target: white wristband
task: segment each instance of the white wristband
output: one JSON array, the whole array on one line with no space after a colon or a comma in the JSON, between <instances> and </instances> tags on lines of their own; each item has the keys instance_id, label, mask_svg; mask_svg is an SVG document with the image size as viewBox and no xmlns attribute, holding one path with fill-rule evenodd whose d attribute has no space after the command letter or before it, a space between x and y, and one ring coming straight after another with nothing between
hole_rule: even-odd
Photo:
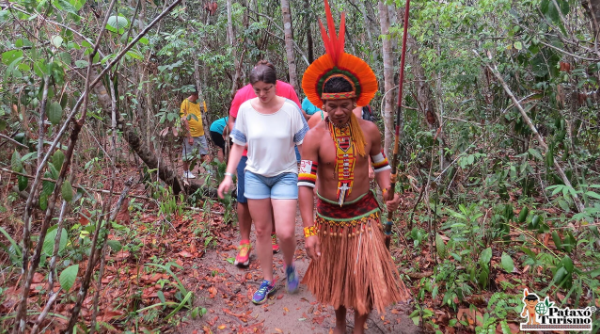
<instances>
[{"instance_id":1,"label":"white wristband","mask_svg":"<svg viewBox=\"0 0 600 334\"><path fill-rule=\"evenodd\" d=\"M225 171L224 176L228 176L233 177L233 174L231 173L226 172Z\"/></svg>"}]
</instances>

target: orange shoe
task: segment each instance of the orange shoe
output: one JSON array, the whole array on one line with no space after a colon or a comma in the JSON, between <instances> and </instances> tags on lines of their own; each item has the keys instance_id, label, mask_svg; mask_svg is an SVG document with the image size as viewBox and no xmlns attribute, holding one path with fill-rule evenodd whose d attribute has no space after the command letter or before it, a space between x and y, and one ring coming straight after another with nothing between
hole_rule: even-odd
<instances>
[{"instance_id":1,"label":"orange shoe","mask_svg":"<svg viewBox=\"0 0 600 334\"><path fill-rule=\"evenodd\" d=\"M279 252L279 246L277 242L277 238L275 234L272 234L272 249L274 254Z\"/></svg>"},{"instance_id":2,"label":"orange shoe","mask_svg":"<svg viewBox=\"0 0 600 334\"><path fill-rule=\"evenodd\" d=\"M239 246L238 247L239 252L237 256L236 257L234 264L235 265L239 267L248 267L249 265L249 256L251 249L251 245L249 241L241 241Z\"/></svg>"}]
</instances>

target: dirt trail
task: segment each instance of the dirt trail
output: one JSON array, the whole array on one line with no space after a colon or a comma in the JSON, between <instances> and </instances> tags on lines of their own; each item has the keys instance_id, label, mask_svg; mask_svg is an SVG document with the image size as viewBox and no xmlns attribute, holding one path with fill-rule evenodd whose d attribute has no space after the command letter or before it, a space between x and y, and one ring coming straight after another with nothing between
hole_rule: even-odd
<instances>
[{"instance_id":1,"label":"dirt trail","mask_svg":"<svg viewBox=\"0 0 600 334\"><path fill-rule=\"evenodd\" d=\"M205 270L214 274L209 280L216 282L200 282L204 287L197 292L196 305L208 308L208 313L202 318L190 322L179 331L186 334L211 333L303 333L329 333L335 325L334 307L319 304L302 284L296 294L290 295L285 291L284 268L281 254L274 255L274 264L277 292L263 305L257 306L251 303L252 294L262 282L258 261L254 248L251 254L251 266L246 269L240 269L227 262L227 258L236 257L237 229L233 228L224 232L226 238L222 239L217 250L211 250L201 259L196 260L198 271ZM374 311L368 320L366 333L419 333L420 329L407 316L410 312L410 307L405 305L396 305L388 308L383 316ZM299 273L302 278L310 261L305 254L300 214L296 218L296 234L297 238L296 265ZM348 312L347 321L347 334L352 332L354 321L353 312ZM252 233L252 244L254 245L254 232Z\"/></svg>"}]
</instances>

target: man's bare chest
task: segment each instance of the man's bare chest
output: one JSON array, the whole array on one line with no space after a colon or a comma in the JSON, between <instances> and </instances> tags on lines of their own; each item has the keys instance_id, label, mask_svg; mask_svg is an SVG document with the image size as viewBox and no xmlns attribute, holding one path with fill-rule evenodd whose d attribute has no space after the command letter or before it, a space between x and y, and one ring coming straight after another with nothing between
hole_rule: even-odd
<instances>
[{"instance_id":1,"label":"man's bare chest","mask_svg":"<svg viewBox=\"0 0 600 334\"><path fill-rule=\"evenodd\" d=\"M335 169L336 161L340 158L344 151L339 152L333 140L329 137L322 140L319 150L319 165L320 169L332 170ZM368 155L363 157L357 154L355 149L352 149L345 151L352 155L355 162L355 168L366 166L368 163ZM365 152L369 152L371 144L368 142L365 148Z\"/></svg>"}]
</instances>

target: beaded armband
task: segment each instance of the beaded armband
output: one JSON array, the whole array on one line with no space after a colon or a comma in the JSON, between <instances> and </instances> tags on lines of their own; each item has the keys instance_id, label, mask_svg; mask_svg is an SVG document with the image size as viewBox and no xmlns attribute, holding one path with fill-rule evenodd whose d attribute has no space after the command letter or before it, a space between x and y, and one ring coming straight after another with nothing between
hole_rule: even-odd
<instances>
[{"instance_id":1,"label":"beaded armband","mask_svg":"<svg viewBox=\"0 0 600 334\"><path fill-rule=\"evenodd\" d=\"M317 231L315 226L314 225L309 227L304 227L304 234L305 238L309 238L308 237L317 235Z\"/></svg>"},{"instance_id":2,"label":"beaded armband","mask_svg":"<svg viewBox=\"0 0 600 334\"><path fill-rule=\"evenodd\" d=\"M298 186L304 186L314 188L316 183L317 175L317 166L318 166L317 162L309 160L302 160L299 172L298 179Z\"/></svg>"},{"instance_id":3,"label":"beaded armband","mask_svg":"<svg viewBox=\"0 0 600 334\"><path fill-rule=\"evenodd\" d=\"M373 167L376 174L383 171L392 169L389 165L388 160L383 153L383 152L371 157Z\"/></svg>"}]
</instances>

